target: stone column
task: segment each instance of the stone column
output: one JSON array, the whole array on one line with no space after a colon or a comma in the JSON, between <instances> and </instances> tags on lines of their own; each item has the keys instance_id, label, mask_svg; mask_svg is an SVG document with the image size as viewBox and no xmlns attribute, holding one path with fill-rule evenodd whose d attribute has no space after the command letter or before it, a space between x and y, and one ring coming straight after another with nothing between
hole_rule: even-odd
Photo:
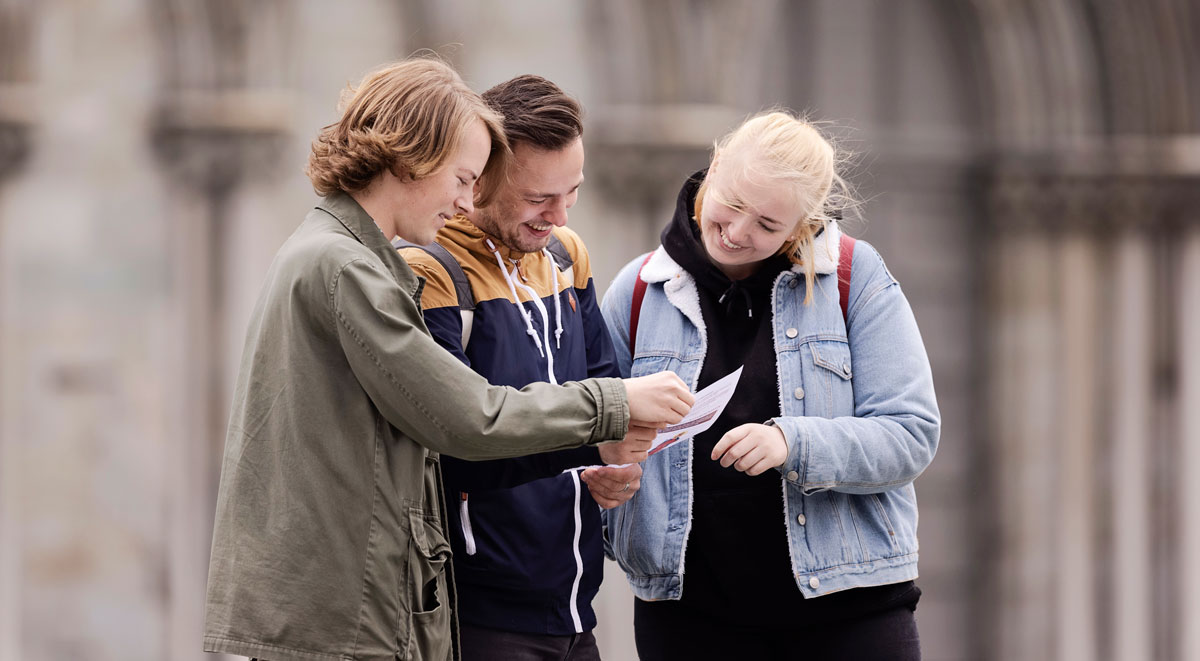
<instances>
[{"instance_id":1,"label":"stone column","mask_svg":"<svg viewBox=\"0 0 1200 661\"><path fill-rule=\"evenodd\" d=\"M14 379L0 379L0 661L20 659L21 639L20 596L22 575L21 558L21 464L17 443L19 436L15 399L11 394L18 387ZM23 169L28 159L31 127L28 53L33 10L32 3L20 0L2 0L0 4L0 200L9 181ZM12 222L0 209L0 365L5 364L4 357L13 355L16 350L8 331L15 316L8 290L16 281L11 272L12 264L6 257L9 253L7 225Z\"/></svg>"},{"instance_id":2,"label":"stone column","mask_svg":"<svg viewBox=\"0 0 1200 661\"><path fill-rule=\"evenodd\" d=\"M1055 568L1053 574L1056 652L1053 658L1063 661L1093 661L1096 657L1096 595L1094 571L1097 550L1095 490L1097 460L1096 433L1099 412L1097 378L1105 370L1099 369L1101 328L1098 312L1099 266L1096 237L1085 227L1070 229L1053 255L1059 302L1056 334L1059 357L1053 362L1039 367L1052 372L1059 402L1053 434L1037 440L1054 449L1057 475L1052 478L1054 499L1043 506L1055 513L1057 538L1052 541Z\"/></svg>"},{"instance_id":3,"label":"stone column","mask_svg":"<svg viewBox=\"0 0 1200 661\"><path fill-rule=\"evenodd\" d=\"M19 660L21 622L19 601L21 576L21 463L17 442L20 437L18 417L12 407L15 401L9 390L19 387L14 380L0 380L0 654L0 661ZM9 179L23 168L30 146L30 125L18 110L21 104L13 102L24 95L18 87L0 83L0 198ZM7 332L16 313L11 309L8 289L16 282L9 270L13 267L5 257L8 253L6 225L12 221L0 211L0 364L4 364L3 356L12 356L17 350Z\"/></svg>"},{"instance_id":4,"label":"stone column","mask_svg":"<svg viewBox=\"0 0 1200 661\"><path fill-rule=\"evenodd\" d=\"M150 136L161 163L166 166L172 232L168 244L173 283L172 333L176 365L167 377L173 437L167 455L167 578L168 586L167 647L173 659L203 659L201 647L205 588L220 459L243 329L231 319L245 293L244 235L254 232L244 226L263 221L239 212L240 192L248 185L280 171L296 98L290 90L290 60L295 8L290 0L247 3L228 1L173 0L155 9L164 63L158 111Z\"/></svg>"},{"instance_id":5,"label":"stone column","mask_svg":"<svg viewBox=\"0 0 1200 661\"><path fill-rule=\"evenodd\" d=\"M1153 586L1152 557L1153 537L1151 490L1153 449L1156 444L1152 414L1155 399L1153 375L1155 364L1155 271L1153 246L1149 224L1129 220L1138 217L1131 213L1118 220L1112 268L1112 292L1108 309L1111 335L1107 350L1111 358L1111 372L1100 379L1112 401L1110 430L1111 450L1105 501L1109 503L1107 517L1112 543L1110 559L1103 574L1111 581L1111 599L1107 599L1110 638L1111 659L1151 658L1153 651Z\"/></svg>"},{"instance_id":6,"label":"stone column","mask_svg":"<svg viewBox=\"0 0 1200 661\"><path fill-rule=\"evenodd\" d=\"M1200 604L1195 597L1200 591L1200 565L1196 562L1200 554L1200 488L1196 488L1196 478L1200 471L1200 227L1193 207L1180 246L1180 261L1178 272L1179 299L1175 303L1178 316L1177 344L1179 377L1178 409L1178 461L1175 468L1178 499L1179 547L1176 559L1178 592L1174 604L1178 609L1178 624L1181 638L1178 658L1185 661L1200 661L1200 632L1195 624L1200 621Z\"/></svg>"}]
</instances>

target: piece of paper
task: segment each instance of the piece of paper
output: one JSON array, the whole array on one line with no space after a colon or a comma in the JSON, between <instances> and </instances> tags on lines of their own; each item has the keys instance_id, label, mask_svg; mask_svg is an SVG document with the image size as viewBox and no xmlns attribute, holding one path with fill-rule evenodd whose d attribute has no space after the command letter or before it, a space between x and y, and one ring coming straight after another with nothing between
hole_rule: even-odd
<instances>
[{"instance_id":1,"label":"piece of paper","mask_svg":"<svg viewBox=\"0 0 1200 661\"><path fill-rule=\"evenodd\" d=\"M655 454L671 444L692 438L697 434L709 429L719 417L736 389L743 367L739 368L733 372L712 383L707 387L696 393L694 405L685 418L678 423L659 430L650 450L648 456Z\"/></svg>"}]
</instances>

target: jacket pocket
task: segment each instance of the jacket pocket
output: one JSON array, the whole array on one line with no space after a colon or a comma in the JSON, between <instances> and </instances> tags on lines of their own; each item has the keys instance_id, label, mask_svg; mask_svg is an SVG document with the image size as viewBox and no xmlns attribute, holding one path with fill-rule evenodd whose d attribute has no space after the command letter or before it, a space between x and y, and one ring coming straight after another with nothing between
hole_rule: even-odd
<instances>
[{"instance_id":1,"label":"jacket pocket","mask_svg":"<svg viewBox=\"0 0 1200 661\"><path fill-rule=\"evenodd\" d=\"M408 595L411 617L407 646L407 658L415 661L436 660L440 661L449 658L451 645L450 610L445 566L451 557L450 547L440 529L425 519L424 514L418 507L409 510L410 540L408 552Z\"/></svg>"},{"instance_id":2,"label":"jacket pocket","mask_svg":"<svg viewBox=\"0 0 1200 661\"><path fill-rule=\"evenodd\" d=\"M854 407L852 380L853 376L849 344L844 340L820 340L807 343L812 359L812 367L806 370L806 386L811 398L806 403L806 413L830 418L845 415L853 415ZM812 405L815 410L807 408Z\"/></svg>"}]
</instances>

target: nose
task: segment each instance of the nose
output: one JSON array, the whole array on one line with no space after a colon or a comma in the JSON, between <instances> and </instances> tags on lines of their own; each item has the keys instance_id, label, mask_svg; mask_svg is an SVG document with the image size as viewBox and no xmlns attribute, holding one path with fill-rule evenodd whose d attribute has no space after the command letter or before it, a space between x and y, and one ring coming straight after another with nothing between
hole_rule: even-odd
<instances>
[{"instance_id":1,"label":"nose","mask_svg":"<svg viewBox=\"0 0 1200 661\"><path fill-rule=\"evenodd\" d=\"M568 220L567 210L569 206L563 198L558 198L552 203L548 207L543 213L542 218L546 221L558 227L562 227L566 225Z\"/></svg>"},{"instance_id":2,"label":"nose","mask_svg":"<svg viewBox=\"0 0 1200 661\"><path fill-rule=\"evenodd\" d=\"M474 194L471 192L461 196L455 201L455 205L459 213L466 215L470 215L474 209Z\"/></svg>"},{"instance_id":3,"label":"nose","mask_svg":"<svg viewBox=\"0 0 1200 661\"><path fill-rule=\"evenodd\" d=\"M752 220L749 217L743 216L729 223L725 227L725 233L731 242L741 245L745 245L745 240L748 238Z\"/></svg>"}]
</instances>

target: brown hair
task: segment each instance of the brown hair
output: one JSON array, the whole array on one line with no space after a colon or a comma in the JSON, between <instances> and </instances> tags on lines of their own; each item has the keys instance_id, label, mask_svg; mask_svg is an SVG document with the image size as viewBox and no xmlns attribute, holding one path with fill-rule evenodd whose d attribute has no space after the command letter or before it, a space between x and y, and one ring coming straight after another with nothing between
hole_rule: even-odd
<instances>
[{"instance_id":1,"label":"brown hair","mask_svg":"<svg viewBox=\"0 0 1200 661\"><path fill-rule=\"evenodd\" d=\"M581 136L583 131L582 120L583 111L580 103L552 82L540 76L525 74L496 85L483 93L482 97L489 107L501 115L505 132L510 144L525 143L545 150L555 150L563 148Z\"/></svg>"},{"instance_id":2,"label":"brown hair","mask_svg":"<svg viewBox=\"0 0 1200 661\"><path fill-rule=\"evenodd\" d=\"M357 86L346 88L340 104L341 120L323 128L313 143L306 171L318 195L328 195L336 191L351 192L361 190L387 168L398 176L406 175L419 179L436 172L460 145L467 129L477 120L483 121L491 137L492 147L483 174L505 170L510 152L499 115L488 107L448 64L432 55L410 58L384 66L366 75ZM486 204L498 188L491 177L484 177L476 204Z\"/></svg>"}]
</instances>

